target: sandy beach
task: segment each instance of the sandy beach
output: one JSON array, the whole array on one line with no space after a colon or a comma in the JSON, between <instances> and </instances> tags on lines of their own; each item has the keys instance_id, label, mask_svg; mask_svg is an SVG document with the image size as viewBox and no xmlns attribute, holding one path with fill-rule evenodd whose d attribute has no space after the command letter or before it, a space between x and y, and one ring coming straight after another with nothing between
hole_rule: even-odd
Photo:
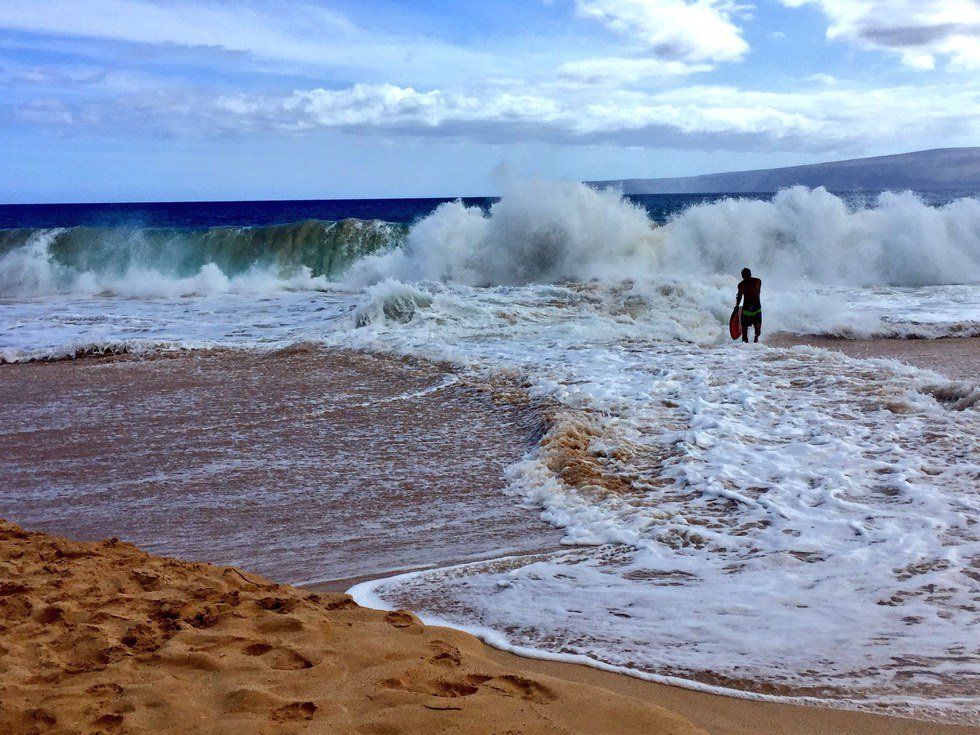
<instances>
[{"instance_id":1,"label":"sandy beach","mask_svg":"<svg viewBox=\"0 0 980 735\"><path fill-rule=\"evenodd\" d=\"M118 539L82 543L43 533L30 533L7 521L0 522L0 646L0 728L11 735L38 733L419 733L653 733L669 735L704 733L968 733L976 730L856 713L745 701L661 686L583 667L522 659L490 649L472 636L453 630L423 625L409 611L383 612L360 608L342 593L318 593L276 583L238 569L152 556Z\"/></svg>"},{"instance_id":2,"label":"sandy beach","mask_svg":"<svg viewBox=\"0 0 980 735\"><path fill-rule=\"evenodd\" d=\"M83 544L44 534L28 533L5 521L0 524L0 632L0 731L10 735L37 733L488 733L659 733L681 735L704 732L661 707L604 689L520 670L493 659L478 640L455 631L424 626L408 611L385 613L356 607L345 594L313 594L234 569L150 556L117 539Z\"/></svg>"},{"instance_id":3,"label":"sandy beach","mask_svg":"<svg viewBox=\"0 0 980 735\"><path fill-rule=\"evenodd\" d=\"M955 380L960 380L980 385L980 338L975 337L924 339L868 339L864 340L840 339L816 336L781 334L766 336L765 343L775 347L788 347L804 345L841 352L851 357L862 358L884 358L893 359L917 367L932 370Z\"/></svg>"},{"instance_id":4,"label":"sandy beach","mask_svg":"<svg viewBox=\"0 0 980 735\"><path fill-rule=\"evenodd\" d=\"M2 524L0 726L13 735L41 732L186 732L189 721L201 732L483 733L967 733L977 729L839 710L730 698L661 685L577 665L524 659L489 648L465 633L423 625L407 611L391 614L357 607L341 592L354 581L413 568L557 547L558 533L502 493L501 470L541 435L541 410L508 395L507 386L477 390L440 365L303 347L279 353L210 352L2 366L6 453L0 467L4 501L0 514L21 525L90 541L82 543ZM277 464L275 449L301 442L322 447L320 459L355 447L360 454L357 500L344 492L301 501L299 493L281 494L321 473L342 485L329 462ZM183 561L152 556L108 536L119 536ZM976 343L969 341L956 365L976 365ZM412 514L419 505L439 510L423 524ZM321 581L305 590L268 580L280 581Z\"/></svg>"}]
</instances>

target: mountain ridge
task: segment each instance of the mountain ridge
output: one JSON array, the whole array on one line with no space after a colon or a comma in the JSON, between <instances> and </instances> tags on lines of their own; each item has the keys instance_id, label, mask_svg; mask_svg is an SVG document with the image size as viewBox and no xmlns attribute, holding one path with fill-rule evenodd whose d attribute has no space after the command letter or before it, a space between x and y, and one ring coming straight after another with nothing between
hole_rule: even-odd
<instances>
[{"instance_id":1,"label":"mountain ridge","mask_svg":"<svg viewBox=\"0 0 980 735\"><path fill-rule=\"evenodd\" d=\"M620 188L626 194L719 193L772 192L795 185L814 187L822 186L833 191L847 192L856 191L912 190L933 191L956 190L980 190L980 146L936 149L779 168L715 173L688 177L619 179L588 182L595 186Z\"/></svg>"}]
</instances>

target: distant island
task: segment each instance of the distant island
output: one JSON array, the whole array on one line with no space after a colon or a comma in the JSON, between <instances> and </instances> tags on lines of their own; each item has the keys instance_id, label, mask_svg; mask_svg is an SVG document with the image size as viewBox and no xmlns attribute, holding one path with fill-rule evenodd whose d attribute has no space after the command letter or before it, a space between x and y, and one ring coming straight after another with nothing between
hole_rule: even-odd
<instances>
[{"instance_id":1,"label":"distant island","mask_svg":"<svg viewBox=\"0 0 980 735\"><path fill-rule=\"evenodd\" d=\"M726 193L769 192L796 185L812 187L822 186L832 191L848 192L855 191L911 190L930 191L963 190L980 190L980 147L938 149L908 153L771 169L720 173L678 178L630 179L589 182L596 186L621 188L625 194Z\"/></svg>"}]
</instances>

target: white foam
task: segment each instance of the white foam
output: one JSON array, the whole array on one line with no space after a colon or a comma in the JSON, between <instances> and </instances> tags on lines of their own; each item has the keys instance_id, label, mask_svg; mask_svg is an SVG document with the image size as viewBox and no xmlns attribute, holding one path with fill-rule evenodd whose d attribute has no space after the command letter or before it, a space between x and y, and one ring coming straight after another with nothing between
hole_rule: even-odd
<instances>
[{"instance_id":1,"label":"white foam","mask_svg":"<svg viewBox=\"0 0 980 735\"><path fill-rule=\"evenodd\" d=\"M848 699L837 699L816 696L767 694L711 684L682 677L654 673L629 666L611 664L606 661L566 650L562 652L519 644L510 635L456 616L446 617L418 610L418 616L426 625L453 628L469 633L491 646L526 658L583 665L652 682L711 694L755 701L765 701L837 709L864 710L881 714L880 703ZM393 611L401 607L384 594L385 588L394 584L411 586L416 579L431 570L423 569L362 582L346 590L357 604L368 608ZM894 707L891 712L944 721L960 721L964 719L961 713L974 706L970 697L949 699L937 705L925 700ZM485 566L487 562L466 562L439 570L440 575L455 574L467 577L474 567ZM488 562L497 564L519 563L534 555L502 556ZM513 584L509 579L498 579L495 591L506 589Z\"/></svg>"},{"instance_id":2,"label":"white foam","mask_svg":"<svg viewBox=\"0 0 980 735\"><path fill-rule=\"evenodd\" d=\"M700 318L682 290L660 294L673 308L657 308L634 290L594 286L469 289L431 285L432 303L405 322L387 321L344 335L344 343L448 358L472 367L517 369L531 381L531 394L557 401L587 432L588 452L609 474L632 478L635 492L625 495L566 485L550 470L545 449L513 468L511 491L565 533L565 543L588 548L502 567L496 563L427 572L378 584L373 590L389 604L414 607L459 625L497 631L509 645L577 656L654 676L698 679L706 670L729 679L813 692L855 706L886 705L891 711L968 719L978 716L968 694L980 674L980 662L971 651L972 600L979 591L968 566L980 553L977 532L980 416L967 400L961 412L936 399L935 383L951 385L938 376L885 361L858 361L811 348L780 350L668 343L656 340L687 329L685 313L698 325Z\"/></svg>"},{"instance_id":3,"label":"white foam","mask_svg":"<svg viewBox=\"0 0 980 735\"><path fill-rule=\"evenodd\" d=\"M662 269L689 274L720 273L734 275L747 265L771 281L786 287L809 283L844 286L922 286L980 283L980 198L961 198L941 207L930 207L912 192L880 194L872 207L853 206L823 189L796 187L779 192L771 201L732 199L693 207L676 216L664 229L665 242L660 261Z\"/></svg>"},{"instance_id":4,"label":"white foam","mask_svg":"<svg viewBox=\"0 0 980 735\"><path fill-rule=\"evenodd\" d=\"M767 330L855 337L972 335L980 330L980 199L962 198L941 207L929 206L912 193L882 194L869 206L852 204L824 190L799 187L779 192L772 200L731 199L690 207L662 226L656 226L643 211L612 191L596 191L578 184L518 180L488 212L458 202L446 204L413 227L404 248L362 259L344 278L353 287L388 280L437 282L483 286L597 280L611 284L635 281L634 292L653 304L684 311L685 335L704 331L690 326L690 310L701 312L705 327L725 323L733 302L731 280L748 264L763 278ZM913 297L900 309L886 307L894 298L867 298L869 286L894 296L904 287L934 287L937 295L956 291L956 284L975 284L957 287L966 300L943 307L937 297L931 300L936 309L924 322Z\"/></svg>"},{"instance_id":5,"label":"white foam","mask_svg":"<svg viewBox=\"0 0 980 735\"><path fill-rule=\"evenodd\" d=\"M704 277L716 275L735 276L746 264L783 288L811 288L810 284L845 286L921 286L980 283L980 199L961 198L941 207L929 206L913 193L883 193L871 207L855 206L821 188L796 187L779 192L772 200L728 199L691 207L658 228L641 209L611 190L596 191L580 184L533 181L512 182L500 201L486 211L457 202L445 204L414 226L401 250L364 259L350 273L350 282L369 282L386 277L480 285L502 285L598 279L609 282L665 276Z\"/></svg>"},{"instance_id":6,"label":"white foam","mask_svg":"<svg viewBox=\"0 0 980 735\"><path fill-rule=\"evenodd\" d=\"M273 266L255 266L243 273L228 277L215 263L206 263L193 275L182 277L163 272L134 260L124 269L81 269L60 264L51 252L52 244L63 230L50 229L37 231L30 236L28 243L0 255L0 298L8 300L49 299L60 296L70 297L107 295L146 299L162 299L201 295L232 293L255 293L266 294L281 291L330 289L332 284L325 276L313 276L310 269L304 266L284 271Z\"/></svg>"},{"instance_id":7,"label":"white foam","mask_svg":"<svg viewBox=\"0 0 980 735\"><path fill-rule=\"evenodd\" d=\"M622 199L615 191L598 191L576 183L532 181L513 182L509 192L485 214L481 209L456 202L444 204L413 227L403 248L386 255L367 258L354 268L350 278L361 281L387 276L403 280L430 280L482 286L555 282L594 278L618 280L651 263L648 253L654 246L653 226L643 209Z\"/></svg>"}]
</instances>

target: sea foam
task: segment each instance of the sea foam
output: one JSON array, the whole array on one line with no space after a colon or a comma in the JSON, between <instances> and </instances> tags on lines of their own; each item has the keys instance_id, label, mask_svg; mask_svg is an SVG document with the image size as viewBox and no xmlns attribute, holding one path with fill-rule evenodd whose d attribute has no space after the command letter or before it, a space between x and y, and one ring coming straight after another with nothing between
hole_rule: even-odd
<instances>
[{"instance_id":1,"label":"sea foam","mask_svg":"<svg viewBox=\"0 0 980 735\"><path fill-rule=\"evenodd\" d=\"M869 207L854 205L825 190L797 187L779 192L770 201L732 198L690 207L658 227L641 208L611 190L596 191L581 184L527 181L515 183L489 211L449 202L412 227L404 248L357 262L348 277L354 282L392 277L402 280L428 280L484 286L599 279L607 282L668 276L704 277L714 275L736 276L745 265L780 285L811 284L858 287L881 286L917 286L980 283L980 199L962 198L940 207L929 206L913 193L884 193Z\"/></svg>"}]
</instances>

